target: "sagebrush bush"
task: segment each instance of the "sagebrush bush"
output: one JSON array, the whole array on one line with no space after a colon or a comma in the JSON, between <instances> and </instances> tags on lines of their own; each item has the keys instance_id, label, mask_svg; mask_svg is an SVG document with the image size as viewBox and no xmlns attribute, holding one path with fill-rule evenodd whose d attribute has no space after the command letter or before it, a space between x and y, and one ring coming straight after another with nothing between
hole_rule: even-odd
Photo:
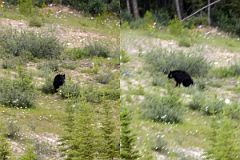
<instances>
[{"instance_id":1,"label":"sagebrush bush","mask_svg":"<svg viewBox=\"0 0 240 160\"><path fill-rule=\"evenodd\" d=\"M33 7L32 0L19 0L19 9L20 13L26 16L27 16L31 15L33 11Z\"/></svg>"},{"instance_id":2,"label":"sagebrush bush","mask_svg":"<svg viewBox=\"0 0 240 160\"><path fill-rule=\"evenodd\" d=\"M203 113L207 115L212 115L216 114L224 112L223 111L223 110L225 103L221 100L216 99L218 98L213 98L206 100L202 108Z\"/></svg>"},{"instance_id":3,"label":"sagebrush bush","mask_svg":"<svg viewBox=\"0 0 240 160\"><path fill-rule=\"evenodd\" d=\"M108 57L109 57L111 52L109 48L108 49L107 45L99 42L93 42L95 43L91 43L84 48L84 50L89 57L94 57L94 56L107 58Z\"/></svg>"},{"instance_id":4,"label":"sagebrush bush","mask_svg":"<svg viewBox=\"0 0 240 160\"><path fill-rule=\"evenodd\" d=\"M75 98L79 96L80 96L81 92L80 87L79 85L74 83L70 81L66 81L64 85L60 87L60 91L59 91L62 98Z\"/></svg>"},{"instance_id":5,"label":"sagebrush bush","mask_svg":"<svg viewBox=\"0 0 240 160\"><path fill-rule=\"evenodd\" d=\"M189 38L184 37L182 38L178 41L178 45L181 47L190 47L192 44L191 39Z\"/></svg>"},{"instance_id":6,"label":"sagebrush bush","mask_svg":"<svg viewBox=\"0 0 240 160\"><path fill-rule=\"evenodd\" d=\"M48 61L38 65L37 68L43 70L45 72L49 72L47 73L51 72L55 72L59 71L59 62L51 60L52 61Z\"/></svg>"},{"instance_id":7,"label":"sagebrush bush","mask_svg":"<svg viewBox=\"0 0 240 160\"><path fill-rule=\"evenodd\" d=\"M14 56L19 56L23 55L30 54L34 57L41 58L58 58L63 48L60 42L54 37L47 35L40 34L36 34L32 32L23 32L25 31L19 32L11 30L4 30L6 31L1 31L0 36L0 44L6 51L8 53Z\"/></svg>"},{"instance_id":8,"label":"sagebrush bush","mask_svg":"<svg viewBox=\"0 0 240 160\"><path fill-rule=\"evenodd\" d=\"M44 84L42 85L41 90L43 93L47 94L51 94L55 93L55 90L53 84L53 78L49 76L50 77L47 77Z\"/></svg>"},{"instance_id":9,"label":"sagebrush bush","mask_svg":"<svg viewBox=\"0 0 240 160\"><path fill-rule=\"evenodd\" d=\"M167 151L167 143L159 134L156 138L156 139L152 147L152 150L159 152L163 152Z\"/></svg>"},{"instance_id":10,"label":"sagebrush bush","mask_svg":"<svg viewBox=\"0 0 240 160\"><path fill-rule=\"evenodd\" d=\"M204 76L208 73L209 65L203 57L199 55L197 55L181 52L183 51L171 51L164 49L157 49L159 50L154 50L147 54L146 53L145 60L147 65L150 72L155 74L159 72L168 73L172 70L183 70L187 72L192 76L197 76L195 77Z\"/></svg>"},{"instance_id":11,"label":"sagebrush bush","mask_svg":"<svg viewBox=\"0 0 240 160\"><path fill-rule=\"evenodd\" d=\"M15 80L11 80L3 79L0 80L0 103L2 103L4 105L11 107L28 108L33 107L35 94L34 95L34 90L32 84L31 78L29 76L24 73L20 73L19 77Z\"/></svg>"},{"instance_id":12,"label":"sagebrush bush","mask_svg":"<svg viewBox=\"0 0 240 160\"><path fill-rule=\"evenodd\" d=\"M17 121L12 119L8 119L8 121L6 121L6 136L11 139L17 139L20 135L20 128L17 124Z\"/></svg>"},{"instance_id":13,"label":"sagebrush bush","mask_svg":"<svg viewBox=\"0 0 240 160\"><path fill-rule=\"evenodd\" d=\"M191 102L189 103L189 107L194 110L199 110L199 112L202 108L205 102L205 100L203 94L200 92L198 92L194 94Z\"/></svg>"},{"instance_id":14,"label":"sagebrush bush","mask_svg":"<svg viewBox=\"0 0 240 160\"><path fill-rule=\"evenodd\" d=\"M173 94L170 94L163 96L158 95L154 94L148 94L146 95L141 107L142 109L142 114L144 118L150 119L157 122L176 123L178 123L182 121L182 115L181 104L179 101L179 97Z\"/></svg>"},{"instance_id":15,"label":"sagebrush bush","mask_svg":"<svg viewBox=\"0 0 240 160\"><path fill-rule=\"evenodd\" d=\"M103 71L99 73L96 77L97 82L103 84L108 84L111 80L113 76L111 72L112 71Z\"/></svg>"}]
</instances>

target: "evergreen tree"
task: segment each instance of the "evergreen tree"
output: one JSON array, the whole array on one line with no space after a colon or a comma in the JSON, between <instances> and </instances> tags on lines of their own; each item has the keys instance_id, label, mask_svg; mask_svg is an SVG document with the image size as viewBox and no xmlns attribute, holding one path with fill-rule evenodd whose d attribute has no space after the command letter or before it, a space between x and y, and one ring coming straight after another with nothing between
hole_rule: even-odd
<instances>
[{"instance_id":1,"label":"evergreen tree","mask_svg":"<svg viewBox=\"0 0 240 160\"><path fill-rule=\"evenodd\" d=\"M90 160L94 159L95 153L95 145L94 140L95 142L94 127L93 115L92 111L91 106L85 103L80 104L79 102L77 105L76 103L76 110L74 110L70 108L67 110L68 114L68 117L65 124L66 125L65 134L62 138L62 149L66 157L66 160L80 160L78 159Z\"/></svg>"},{"instance_id":2,"label":"evergreen tree","mask_svg":"<svg viewBox=\"0 0 240 160\"><path fill-rule=\"evenodd\" d=\"M0 135L0 160L8 160L9 159L10 153L9 145L6 140L5 138Z\"/></svg>"},{"instance_id":3,"label":"evergreen tree","mask_svg":"<svg viewBox=\"0 0 240 160\"><path fill-rule=\"evenodd\" d=\"M131 118L127 109L125 108L121 111L120 116L121 125L120 136L120 157L125 160L133 160L138 158L138 152L134 149L135 137L132 133L131 129L130 128Z\"/></svg>"},{"instance_id":4,"label":"evergreen tree","mask_svg":"<svg viewBox=\"0 0 240 160\"><path fill-rule=\"evenodd\" d=\"M19 0L19 9L20 13L27 16L31 15L33 11L32 10L33 6L32 8L32 0Z\"/></svg>"},{"instance_id":5,"label":"evergreen tree","mask_svg":"<svg viewBox=\"0 0 240 160\"><path fill-rule=\"evenodd\" d=\"M238 137L237 137L235 129L230 119L224 117L222 120L214 120L212 126L212 130L209 138L210 142L210 146L206 154L207 159L222 160L239 160L240 158L240 148L238 143Z\"/></svg>"},{"instance_id":6,"label":"evergreen tree","mask_svg":"<svg viewBox=\"0 0 240 160\"><path fill-rule=\"evenodd\" d=\"M110 105L109 104L105 104L103 107L103 115L102 132L103 142L102 153L103 157L101 158L106 159L113 160L117 153L115 145L116 147L115 141L116 137L114 135L114 125L112 109Z\"/></svg>"}]
</instances>

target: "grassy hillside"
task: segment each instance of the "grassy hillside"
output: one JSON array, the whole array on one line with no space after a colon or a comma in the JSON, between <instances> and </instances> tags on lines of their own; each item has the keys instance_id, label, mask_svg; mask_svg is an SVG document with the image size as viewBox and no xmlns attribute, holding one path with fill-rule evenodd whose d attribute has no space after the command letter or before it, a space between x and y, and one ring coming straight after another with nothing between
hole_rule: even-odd
<instances>
[{"instance_id":1,"label":"grassy hillside","mask_svg":"<svg viewBox=\"0 0 240 160\"><path fill-rule=\"evenodd\" d=\"M157 30L153 29L137 30L131 30L126 27L121 30L120 42L123 55L121 61L121 105L127 107L131 111L133 120L132 125L133 131L136 135L137 139L136 147L139 151L141 159L145 160L152 159L162 160L167 159L202 159L206 158L205 152L211 155L210 150L214 150L213 156L221 155L221 151L224 150L224 145L236 145L239 141L236 135L239 131L238 116L232 116L238 114L239 107L239 69L240 67L239 40L224 33L219 32L212 28L207 28L190 30L184 29L182 33L175 33L181 29L170 27ZM169 80L164 72L175 69L182 69L186 70L193 76L194 86L187 88L182 87L176 89L174 80ZM213 141L213 137L216 138L213 134L215 130L214 125L219 127L219 131L229 129L232 133L227 133L222 131L216 134L225 138ZM234 143L229 143L222 140L232 136ZM225 119L228 119L231 125L227 123L229 128L226 129L225 123ZM236 160L238 155L233 155ZM217 147L213 149L214 143ZM222 145L222 150L218 148Z\"/></svg>"},{"instance_id":2,"label":"grassy hillside","mask_svg":"<svg viewBox=\"0 0 240 160\"><path fill-rule=\"evenodd\" d=\"M21 15L16 8L5 9L0 11L0 22L1 26L0 33L0 75L1 79L0 108L0 134L6 138L9 144L11 154L10 159L18 159L23 155L28 153L28 147L32 148L37 158L46 160L63 159L68 153L63 149L73 144L66 140L66 135L74 137L85 126L92 126L92 134L83 138L81 144L85 138L91 138L95 141L92 148L92 152L96 158L109 156L111 154L103 155L101 146L107 150L104 146L108 143L104 138L104 136L110 136L115 141L109 142L113 147L109 149L113 157L118 158L120 153L117 148L119 141L119 99L120 95L119 84L119 53L117 45L119 41L119 22L116 17L107 15L106 16L90 17L84 15L78 12L62 6L55 6L35 10L35 15L29 17ZM66 77L65 84L61 87L57 93L52 93L52 84L54 76L60 73L65 73ZM72 116L72 131L76 133L72 136L68 128L68 122L70 113ZM67 145L62 147L63 143ZM89 121L85 122L88 117ZM106 132L109 128L110 132Z\"/></svg>"}]
</instances>

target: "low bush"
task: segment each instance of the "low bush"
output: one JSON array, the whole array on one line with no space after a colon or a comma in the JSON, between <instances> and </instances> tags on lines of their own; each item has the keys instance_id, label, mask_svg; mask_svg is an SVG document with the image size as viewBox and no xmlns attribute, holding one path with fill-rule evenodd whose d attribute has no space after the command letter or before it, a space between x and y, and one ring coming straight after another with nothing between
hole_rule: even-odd
<instances>
[{"instance_id":1,"label":"low bush","mask_svg":"<svg viewBox=\"0 0 240 160\"><path fill-rule=\"evenodd\" d=\"M152 150L162 153L162 152L166 152L167 150L167 143L159 134L156 138L156 140L152 147Z\"/></svg>"},{"instance_id":2,"label":"low bush","mask_svg":"<svg viewBox=\"0 0 240 160\"><path fill-rule=\"evenodd\" d=\"M75 60L84 58L88 57L87 53L84 49L80 48L74 48L66 50L66 55L68 55L71 59Z\"/></svg>"},{"instance_id":3,"label":"low bush","mask_svg":"<svg viewBox=\"0 0 240 160\"><path fill-rule=\"evenodd\" d=\"M66 81L64 85L60 87L60 91L59 91L62 98L74 98L79 97L81 93L80 90L81 92L79 85L74 83L70 81Z\"/></svg>"},{"instance_id":4,"label":"low bush","mask_svg":"<svg viewBox=\"0 0 240 160\"><path fill-rule=\"evenodd\" d=\"M236 103L232 103L234 104L231 104L228 106L224 108L224 112L226 116L227 115L229 118L233 119L240 120L240 106Z\"/></svg>"},{"instance_id":5,"label":"low bush","mask_svg":"<svg viewBox=\"0 0 240 160\"><path fill-rule=\"evenodd\" d=\"M104 71L106 72L102 71L104 72L100 72L96 77L97 82L103 84L108 84L111 80L113 75L112 75L111 71Z\"/></svg>"},{"instance_id":6,"label":"low bush","mask_svg":"<svg viewBox=\"0 0 240 160\"><path fill-rule=\"evenodd\" d=\"M178 41L178 45L181 47L190 47L192 44L191 39L189 38L184 37L182 38Z\"/></svg>"},{"instance_id":7,"label":"low bush","mask_svg":"<svg viewBox=\"0 0 240 160\"><path fill-rule=\"evenodd\" d=\"M145 59L145 61L147 65L147 69L149 69L151 73L156 74L159 72L168 73L172 70L183 70L187 72L192 76L204 76L208 73L209 65L203 57L199 55L197 55L181 52L183 51L171 51L163 49L159 49L157 50L151 51L150 53L146 54Z\"/></svg>"},{"instance_id":8,"label":"low bush","mask_svg":"<svg viewBox=\"0 0 240 160\"><path fill-rule=\"evenodd\" d=\"M196 110L200 111L202 108L205 102L204 96L203 96L201 92L198 92L194 94L192 100L189 104L189 106L192 110Z\"/></svg>"},{"instance_id":9,"label":"low bush","mask_svg":"<svg viewBox=\"0 0 240 160\"><path fill-rule=\"evenodd\" d=\"M49 76L49 77L46 78L45 82L41 88L41 91L46 94L51 94L55 93L55 90L53 84L53 78Z\"/></svg>"},{"instance_id":10,"label":"low bush","mask_svg":"<svg viewBox=\"0 0 240 160\"><path fill-rule=\"evenodd\" d=\"M222 78L229 77L240 76L240 64L236 63L237 64L234 64L228 67L224 67L216 68L212 69L210 73L209 73L210 75L215 77Z\"/></svg>"},{"instance_id":11,"label":"low bush","mask_svg":"<svg viewBox=\"0 0 240 160\"><path fill-rule=\"evenodd\" d=\"M48 58L48 59L60 57L59 56L63 48L60 42L54 37L47 35L40 34L36 34L32 32L19 32L11 30L6 30L8 31L1 31L0 36L0 45L5 49L7 53L12 55L15 56L19 56L29 54L34 57L41 58Z\"/></svg>"},{"instance_id":12,"label":"low bush","mask_svg":"<svg viewBox=\"0 0 240 160\"><path fill-rule=\"evenodd\" d=\"M142 109L142 114L144 118L150 119L157 122L176 123L178 123L182 121L182 115L181 104L179 101L179 97L174 94L170 94L163 96L158 95L154 94L148 94L146 95L141 107Z\"/></svg>"},{"instance_id":13,"label":"low bush","mask_svg":"<svg viewBox=\"0 0 240 160\"><path fill-rule=\"evenodd\" d=\"M11 119L9 119L6 124L6 136L11 139L17 139L20 135L20 128L17 124L16 122L18 121Z\"/></svg>"},{"instance_id":14,"label":"low bush","mask_svg":"<svg viewBox=\"0 0 240 160\"><path fill-rule=\"evenodd\" d=\"M99 42L94 42L96 43L91 43L84 48L84 50L89 57L94 57L94 56L107 58L108 57L109 57L111 52L109 48L108 49L107 45Z\"/></svg>"},{"instance_id":15,"label":"low bush","mask_svg":"<svg viewBox=\"0 0 240 160\"><path fill-rule=\"evenodd\" d=\"M29 26L32 27L42 27L43 26L43 22L42 21L39 17L35 16L36 17L32 17L29 22Z\"/></svg>"},{"instance_id":16,"label":"low bush","mask_svg":"<svg viewBox=\"0 0 240 160\"><path fill-rule=\"evenodd\" d=\"M121 50L120 53L120 61L121 63L125 63L129 62L130 58L127 54L128 53L123 50Z\"/></svg>"},{"instance_id":17,"label":"low bush","mask_svg":"<svg viewBox=\"0 0 240 160\"><path fill-rule=\"evenodd\" d=\"M218 98L211 98L213 99L206 100L205 103L202 108L203 113L207 115L212 115L216 114L224 112L223 111L223 110L225 103L221 100L216 99Z\"/></svg>"},{"instance_id":18,"label":"low bush","mask_svg":"<svg viewBox=\"0 0 240 160\"><path fill-rule=\"evenodd\" d=\"M184 27L182 23L180 23L182 22L178 20L180 19L175 18L171 20L170 20L168 24L168 28L170 33L176 36L179 36L183 34L184 32Z\"/></svg>"},{"instance_id":19,"label":"low bush","mask_svg":"<svg viewBox=\"0 0 240 160\"><path fill-rule=\"evenodd\" d=\"M3 160L8 160L9 159L11 154L10 151L10 146L5 138L1 135L0 136L0 159Z\"/></svg>"},{"instance_id":20,"label":"low bush","mask_svg":"<svg viewBox=\"0 0 240 160\"><path fill-rule=\"evenodd\" d=\"M20 72L19 75L19 77L15 80L11 80L1 79L0 82L0 103L7 106L12 107L28 108L33 107L35 94L33 89L32 82L30 77L24 73Z\"/></svg>"},{"instance_id":21,"label":"low bush","mask_svg":"<svg viewBox=\"0 0 240 160\"><path fill-rule=\"evenodd\" d=\"M45 62L37 66L37 68L43 70L45 72L49 72L47 73L51 72L55 72L59 71L59 65L57 61L48 61L46 62Z\"/></svg>"}]
</instances>

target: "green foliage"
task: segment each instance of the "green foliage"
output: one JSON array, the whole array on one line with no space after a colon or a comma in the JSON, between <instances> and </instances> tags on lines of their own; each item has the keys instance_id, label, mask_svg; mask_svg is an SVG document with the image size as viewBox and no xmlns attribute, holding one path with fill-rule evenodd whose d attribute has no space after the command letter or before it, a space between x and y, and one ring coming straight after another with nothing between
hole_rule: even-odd
<instances>
[{"instance_id":1,"label":"green foliage","mask_svg":"<svg viewBox=\"0 0 240 160\"><path fill-rule=\"evenodd\" d=\"M182 38L178 41L178 45L181 47L190 47L192 44L191 39L189 38L184 37Z\"/></svg>"},{"instance_id":2,"label":"green foliage","mask_svg":"<svg viewBox=\"0 0 240 160\"><path fill-rule=\"evenodd\" d=\"M216 114L221 113L223 112L223 108L225 104L224 103L222 100L218 100L215 96L215 98L211 98L208 100L206 100L204 106L202 108L203 113L207 115L212 115Z\"/></svg>"},{"instance_id":3,"label":"green foliage","mask_svg":"<svg viewBox=\"0 0 240 160\"><path fill-rule=\"evenodd\" d=\"M225 67L215 68L211 70L210 75L213 76L220 78L229 77L239 76L240 74L240 66L237 62L236 64L234 64L229 67Z\"/></svg>"},{"instance_id":4,"label":"green foliage","mask_svg":"<svg viewBox=\"0 0 240 160\"><path fill-rule=\"evenodd\" d=\"M186 27L192 29L190 28L196 27L200 25L206 26L208 25L207 16L197 16L195 17L196 16L192 17L189 19L185 21L184 21L183 25Z\"/></svg>"},{"instance_id":5,"label":"green foliage","mask_svg":"<svg viewBox=\"0 0 240 160\"><path fill-rule=\"evenodd\" d=\"M63 86L60 87L60 91L59 91L62 98L75 98L79 96L80 96L80 89L79 85L74 83L70 81L66 81L68 82L65 82Z\"/></svg>"},{"instance_id":6,"label":"green foliage","mask_svg":"<svg viewBox=\"0 0 240 160\"><path fill-rule=\"evenodd\" d=\"M176 123L178 123L182 121L182 113L181 104L179 100L179 97L172 92L170 91L171 92L164 96L162 96L155 94L148 94L146 95L141 107L142 109L142 113L143 117L157 122Z\"/></svg>"},{"instance_id":7,"label":"green foliage","mask_svg":"<svg viewBox=\"0 0 240 160\"><path fill-rule=\"evenodd\" d=\"M117 151L115 145L116 147L116 140L115 142L116 137L114 134L115 125L113 119L114 119L113 110L110 104L104 104L103 109L103 120L101 129L103 133L102 134L102 138L103 138L102 142L103 144L101 152L102 152L102 158L105 159L114 159L115 156L116 158Z\"/></svg>"},{"instance_id":8,"label":"green foliage","mask_svg":"<svg viewBox=\"0 0 240 160\"><path fill-rule=\"evenodd\" d=\"M162 25L166 26L169 22L170 20L170 16L166 9L159 9L157 10L156 10L153 12L154 20L157 24L158 26L162 26Z\"/></svg>"},{"instance_id":9,"label":"green foliage","mask_svg":"<svg viewBox=\"0 0 240 160\"><path fill-rule=\"evenodd\" d=\"M201 92L198 92L194 94L192 100L189 105L189 106L191 109L200 111L202 108L205 102L205 98Z\"/></svg>"},{"instance_id":10,"label":"green foliage","mask_svg":"<svg viewBox=\"0 0 240 160\"><path fill-rule=\"evenodd\" d=\"M45 83L42 85L41 90L43 93L47 94L51 94L55 93L55 90L53 84L53 78L50 76L49 76L45 79Z\"/></svg>"},{"instance_id":11,"label":"green foliage","mask_svg":"<svg viewBox=\"0 0 240 160\"><path fill-rule=\"evenodd\" d=\"M28 108L33 107L35 94L34 93L34 92L31 79L27 74L20 70L19 73L19 77L15 80L10 80L2 79L0 83L0 103L7 106L11 107Z\"/></svg>"},{"instance_id":12,"label":"green foliage","mask_svg":"<svg viewBox=\"0 0 240 160\"><path fill-rule=\"evenodd\" d=\"M212 128L211 132L209 136L210 145L206 153L206 159L223 160L238 160L240 156L240 148L238 143L239 141L239 139L234 126L231 121L225 117L224 118L220 120L216 119L213 122L211 126Z\"/></svg>"},{"instance_id":13,"label":"green foliage","mask_svg":"<svg viewBox=\"0 0 240 160\"><path fill-rule=\"evenodd\" d=\"M20 13L26 16L28 16L32 14L33 10L32 0L19 0L19 9Z\"/></svg>"},{"instance_id":14,"label":"green foliage","mask_svg":"<svg viewBox=\"0 0 240 160\"><path fill-rule=\"evenodd\" d=\"M156 139L152 147L153 150L159 152L166 152L167 150L167 143L159 134L156 138Z\"/></svg>"},{"instance_id":15,"label":"green foliage","mask_svg":"<svg viewBox=\"0 0 240 160\"><path fill-rule=\"evenodd\" d=\"M12 30L9 30L5 31L1 31L0 38L0 45L5 49L8 54L15 56L26 56L26 54L31 54L29 55L35 57L40 58L57 58L60 54L62 50L62 46L58 40L54 37L48 36L46 35L36 34L32 32L19 32L21 33Z\"/></svg>"},{"instance_id":16,"label":"green foliage","mask_svg":"<svg viewBox=\"0 0 240 160\"><path fill-rule=\"evenodd\" d=\"M42 70L46 73L56 72L59 71L59 65L58 64L59 62L52 60L50 61L48 61L38 65L37 68Z\"/></svg>"},{"instance_id":17,"label":"green foliage","mask_svg":"<svg viewBox=\"0 0 240 160\"><path fill-rule=\"evenodd\" d=\"M19 160L37 160L37 157L35 153L34 152L33 148L32 147L28 147L24 155L21 156Z\"/></svg>"},{"instance_id":18,"label":"green foliage","mask_svg":"<svg viewBox=\"0 0 240 160\"><path fill-rule=\"evenodd\" d=\"M129 62L130 58L127 54L127 52L123 50L121 50L120 53L120 61L121 63L125 63Z\"/></svg>"},{"instance_id":19,"label":"green foliage","mask_svg":"<svg viewBox=\"0 0 240 160\"><path fill-rule=\"evenodd\" d=\"M109 57L111 52L107 46L105 46L107 45L99 42L94 42L96 43L91 43L84 48L84 50L89 57L94 57L94 56L107 58L108 57Z\"/></svg>"},{"instance_id":20,"label":"green foliage","mask_svg":"<svg viewBox=\"0 0 240 160\"><path fill-rule=\"evenodd\" d=\"M4 137L2 136L0 136L0 159L3 160L9 160L10 158L10 147L8 143Z\"/></svg>"},{"instance_id":21,"label":"green foliage","mask_svg":"<svg viewBox=\"0 0 240 160\"><path fill-rule=\"evenodd\" d=\"M113 76L111 72L112 71L103 71L99 73L96 77L97 82L103 84L108 84L111 80Z\"/></svg>"},{"instance_id":22,"label":"green foliage","mask_svg":"<svg viewBox=\"0 0 240 160\"><path fill-rule=\"evenodd\" d=\"M146 54L145 59L146 63L148 66L149 71L154 74L156 74L159 72L168 73L172 70L183 70L187 72L192 76L204 76L208 73L209 65L203 57L199 55L197 55L185 53L181 51L171 51L163 49L160 49L152 51L150 53Z\"/></svg>"},{"instance_id":23,"label":"green foliage","mask_svg":"<svg viewBox=\"0 0 240 160\"><path fill-rule=\"evenodd\" d=\"M29 26L32 27L39 27L43 26L43 22L42 21L39 17L35 16L31 18L29 22Z\"/></svg>"},{"instance_id":24,"label":"green foliage","mask_svg":"<svg viewBox=\"0 0 240 160\"><path fill-rule=\"evenodd\" d=\"M168 28L171 34L176 35L174 36L179 36L183 34L184 30L183 24L182 24L180 20L175 17L175 18L169 21Z\"/></svg>"},{"instance_id":25,"label":"green foliage","mask_svg":"<svg viewBox=\"0 0 240 160\"><path fill-rule=\"evenodd\" d=\"M71 49L67 49L65 54L69 56L71 59L75 60L84 58L88 57L88 55L86 51L87 50L85 50L81 48L73 48Z\"/></svg>"},{"instance_id":26,"label":"green foliage","mask_svg":"<svg viewBox=\"0 0 240 160\"><path fill-rule=\"evenodd\" d=\"M120 131L120 155L121 159L132 160L134 160L138 158L139 157L139 153L138 152L135 148L135 136L132 132L131 127L131 119L129 111L128 112L127 108L123 108L120 113L121 130Z\"/></svg>"},{"instance_id":27,"label":"green foliage","mask_svg":"<svg viewBox=\"0 0 240 160\"><path fill-rule=\"evenodd\" d=\"M11 139L17 139L20 135L20 128L17 124L17 121L13 119L8 119L6 122L6 136Z\"/></svg>"},{"instance_id":28,"label":"green foliage","mask_svg":"<svg viewBox=\"0 0 240 160\"><path fill-rule=\"evenodd\" d=\"M63 140L64 144L66 144L64 147L64 151L67 160L83 159L90 160L94 159L95 153L96 152L95 145L95 141L94 128L93 113L90 105L83 103L82 104L78 103L76 107L78 108L78 112L69 118L73 118L73 123L69 123L69 119L67 125L71 125L70 126L66 126L66 131L65 135L67 135L67 137L63 136L62 142ZM70 127L73 130L69 130Z\"/></svg>"},{"instance_id":29,"label":"green foliage","mask_svg":"<svg viewBox=\"0 0 240 160\"><path fill-rule=\"evenodd\" d=\"M224 108L224 115L225 115L232 119L240 120L240 108L239 104L235 103L231 104Z\"/></svg>"}]
</instances>

